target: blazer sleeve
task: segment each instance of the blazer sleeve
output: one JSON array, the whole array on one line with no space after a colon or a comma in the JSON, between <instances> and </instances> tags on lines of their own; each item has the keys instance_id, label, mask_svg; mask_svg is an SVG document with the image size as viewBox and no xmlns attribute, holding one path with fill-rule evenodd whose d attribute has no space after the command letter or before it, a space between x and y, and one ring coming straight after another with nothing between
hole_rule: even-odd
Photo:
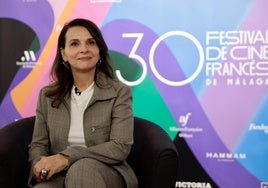
<instances>
[{"instance_id":1,"label":"blazer sleeve","mask_svg":"<svg viewBox=\"0 0 268 188\"><path fill-rule=\"evenodd\" d=\"M49 155L49 139L48 132L45 119L44 114L41 109L43 108L42 106L46 105L45 102L44 89L42 89L39 94L36 111L36 116L33 134L32 139L32 141L29 146L29 162L31 162L33 164L40 160L41 158L41 156L45 156Z\"/></svg>"}]
</instances>

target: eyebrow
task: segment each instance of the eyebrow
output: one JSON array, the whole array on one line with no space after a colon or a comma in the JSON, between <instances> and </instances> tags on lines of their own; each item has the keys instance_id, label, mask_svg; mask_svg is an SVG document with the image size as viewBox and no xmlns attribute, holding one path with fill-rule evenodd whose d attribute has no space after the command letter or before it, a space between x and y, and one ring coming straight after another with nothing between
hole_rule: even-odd
<instances>
[{"instance_id":1,"label":"eyebrow","mask_svg":"<svg viewBox=\"0 0 268 188\"><path fill-rule=\"evenodd\" d=\"M74 38L72 39L68 40L70 41L80 41L80 39ZM85 39L88 40L95 40L92 36L92 38Z\"/></svg>"}]
</instances>

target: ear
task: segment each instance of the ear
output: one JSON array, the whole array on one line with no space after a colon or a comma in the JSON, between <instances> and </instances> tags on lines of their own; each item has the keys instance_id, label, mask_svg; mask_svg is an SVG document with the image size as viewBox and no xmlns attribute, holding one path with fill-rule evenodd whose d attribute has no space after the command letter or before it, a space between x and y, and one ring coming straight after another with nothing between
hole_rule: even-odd
<instances>
[{"instance_id":1,"label":"ear","mask_svg":"<svg viewBox=\"0 0 268 188\"><path fill-rule=\"evenodd\" d=\"M65 62L67 61L67 58L65 54L64 48L60 48L60 52L62 57Z\"/></svg>"}]
</instances>

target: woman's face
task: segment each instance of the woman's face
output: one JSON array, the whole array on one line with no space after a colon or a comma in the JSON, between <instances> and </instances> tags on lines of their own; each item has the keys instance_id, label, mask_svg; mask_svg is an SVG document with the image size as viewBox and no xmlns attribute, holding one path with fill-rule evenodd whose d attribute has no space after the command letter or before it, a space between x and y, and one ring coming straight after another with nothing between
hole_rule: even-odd
<instances>
[{"instance_id":1,"label":"woman's face","mask_svg":"<svg viewBox=\"0 0 268 188\"><path fill-rule=\"evenodd\" d=\"M61 52L64 62L68 61L70 65L71 69L73 73L86 73L91 72L95 73L96 65L100 58L99 53L99 49L95 40L86 28L81 26L75 26L70 28L69 28L65 36L65 41L66 41L64 50L62 47Z\"/></svg>"}]
</instances>

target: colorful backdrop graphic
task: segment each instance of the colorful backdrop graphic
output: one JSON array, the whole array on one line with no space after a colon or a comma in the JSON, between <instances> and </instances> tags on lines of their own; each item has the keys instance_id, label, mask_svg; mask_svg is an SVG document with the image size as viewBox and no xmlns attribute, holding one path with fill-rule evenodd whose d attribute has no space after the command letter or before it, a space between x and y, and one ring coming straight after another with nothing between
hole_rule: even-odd
<instances>
[{"instance_id":1,"label":"colorful backdrop graphic","mask_svg":"<svg viewBox=\"0 0 268 188\"><path fill-rule=\"evenodd\" d=\"M101 29L109 47L116 71L117 77L132 87L134 99L133 106L135 115L156 122L167 132L178 148L180 161L177 181L174 187L182 188L187 187L235 187L264 188L268 186L268 127L267 110L268 100L267 96L268 76L268 19L267 15L268 1L260 0L211 1L177 0L162 1L146 0L64 0L60 1L44 0L0 0L0 127L20 118L34 115L37 98L40 88L50 83L49 73L55 54L57 38L63 24L71 19L80 17L90 19L96 23Z\"/></svg>"}]
</instances>

